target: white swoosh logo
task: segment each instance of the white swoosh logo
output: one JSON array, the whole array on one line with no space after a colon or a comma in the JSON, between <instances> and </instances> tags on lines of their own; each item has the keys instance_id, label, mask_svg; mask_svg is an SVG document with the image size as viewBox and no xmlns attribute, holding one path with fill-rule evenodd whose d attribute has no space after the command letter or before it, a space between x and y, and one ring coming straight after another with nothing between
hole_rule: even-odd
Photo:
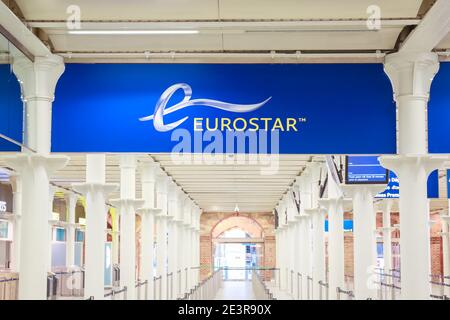
<instances>
[{"instance_id":1,"label":"white swoosh logo","mask_svg":"<svg viewBox=\"0 0 450 320\"><path fill-rule=\"evenodd\" d=\"M177 127L188 119L190 117L187 116L177 121L168 124L164 124L163 117L165 115L190 106L206 106L236 113L246 113L258 109L268 102L273 97L270 97L260 103L254 104L235 104L209 99L195 99L191 100L192 94L192 89L187 83L180 83L171 86L163 92L155 107L154 114L144 117L139 118L140 121L146 121L153 120L154 126L157 131L164 132L169 131ZM179 89L183 89L185 95L182 101L166 109L167 104L174 93Z\"/></svg>"}]
</instances>

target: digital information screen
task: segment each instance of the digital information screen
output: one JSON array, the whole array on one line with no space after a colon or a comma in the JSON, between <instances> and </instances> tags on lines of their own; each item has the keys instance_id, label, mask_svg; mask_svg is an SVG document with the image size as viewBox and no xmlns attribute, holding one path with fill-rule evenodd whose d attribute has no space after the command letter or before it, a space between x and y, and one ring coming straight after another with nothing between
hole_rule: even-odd
<instances>
[{"instance_id":1,"label":"digital information screen","mask_svg":"<svg viewBox=\"0 0 450 320\"><path fill-rule=\"evenodd\" d=\"M381 166L378 160L378 156L346 156L346 175L345 180L346 184L388 184L388 170Z\"/></svg>"}]
</instances>

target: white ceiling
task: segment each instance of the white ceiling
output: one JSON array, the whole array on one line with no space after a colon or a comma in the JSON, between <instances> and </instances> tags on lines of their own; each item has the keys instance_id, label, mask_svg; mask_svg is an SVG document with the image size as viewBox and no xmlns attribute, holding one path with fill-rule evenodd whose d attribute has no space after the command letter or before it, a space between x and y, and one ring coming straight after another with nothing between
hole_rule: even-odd
<instances>
[{"instance_id":1,"label":"white ceiling","mask_svg":"<svg viewBox=\"0 0 450 320\"><path fill-rule=\"evenodd\" d=\"M160 163L162 168L204 211L233 212L237 204L241 212L271 212L286 191L296 178L303 170L307 162L313 158L307 155L280 155L278 160L279 168L276 172L268 171L268 161L262 161L257 164L251 164L247 155L243 162L233 156L222 155L215 164L196 163L188 163L180 164L173 161L170 154L156 154L148 155L142 154L138 156L138 160L150 157ZM70 161L67 166L50 177L51 181L59 186L70 188L71 184L85 182L86 168L86 156L82 154L69 154ZM109 155L106 160L106 183L120 183L119 155ZM136 197L141 198L141 183L139 169L136 176ZM120 197L118 191L108 196L109 200ZM5 166L0 156L0 168ZM274 164L273 160L270 164Z\"/></svg>"},{"instance_id":2,"label":"white ceiling","mask_svg":"<svg viewBox=\"0 0 450 320\"><path fill-rule=\"evenodd\" d=\"M182 53L219 52L322 51L330 52L345 51L371 52L392 50L402 29L407 25L415 25L420 22L418 15L422 0L289 0L119 0L15 0L22 12L28 26L42 29L48 35L54 47L54 51L65 56L68 62L99 58L98 54L107 53L110 57L117 57L117 53L141 53L141 58L146 51L151 53L170 52ZM97 29L102 30L151 28L155 27L175 29L197 27L199 34L181 35L78 35L68 34L66 20L69 15L65 12L70 5L78 5L81 11L82 29ZM370 30L365 26L368 17L367 8L372 5L377 5L381 9L382 27L377 31ZM204 22L217 23L212 27L201 27ZM236 24L234 28L227 27L227 23ZM443 41L442 46L447 48L447 42ZM284 23L290 22L288 28Z\"/></svg>"}]
</instances>

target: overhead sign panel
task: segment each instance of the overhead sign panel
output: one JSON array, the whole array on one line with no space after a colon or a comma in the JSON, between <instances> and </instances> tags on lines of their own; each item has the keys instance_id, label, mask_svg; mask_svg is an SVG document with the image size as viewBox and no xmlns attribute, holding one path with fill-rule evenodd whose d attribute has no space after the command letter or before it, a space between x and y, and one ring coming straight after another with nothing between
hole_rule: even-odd
<instances>
[{"instance_id":1,"label":"overhead sign panel","mask_svg":"<svg viewBox=\"0 0 450 320\"><path fill-rule=\"evenodd\" d=\"M375 197L378 198L399 198L400 194L400 187L399 180L395 173L384 168L379 162L379 156L348 156L346 159L346 184L386 184L386 189ZM439 191L438 170L435 170L429 175L427 183L427 198L439 198Z\"/></svg>"},{"instance_id":2,"label":"overhead sign panel","mask_svg":"<svg viewBox=\"0 0 450 320\"><path fill-rule=\"evenodd\" d=\"M68 64L57 86L53 112L52 152L176 152L318 154L392 154L396 152L395 133L395 106L393 102L391 87L381 64L314 64L308 65L254 64Z\"/></svg>"},{"instance_id":3,"label":"overhead sign panel","mask_svg":"<svg viewBox=\"0 0 450 320\"><path fill-rule=\"evenodd\" d=\"M381 166L378 160L378 156L347 156L346 159L346 179L345 177L346 184L384 184L388 183L388 170Z\"/></svg>"}]
</instances>

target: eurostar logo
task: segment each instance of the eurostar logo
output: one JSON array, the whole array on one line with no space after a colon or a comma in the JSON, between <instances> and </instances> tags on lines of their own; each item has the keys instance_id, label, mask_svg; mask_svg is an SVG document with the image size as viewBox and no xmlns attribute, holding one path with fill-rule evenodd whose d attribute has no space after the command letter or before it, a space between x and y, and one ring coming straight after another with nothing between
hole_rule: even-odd
<instances>
[{"instance_id":1,"label":"eurostar logo","mask_svg":"<svg viewBox=\"0 0 450 320\"><path fill-rule=\"evenodd\" d=\"M269 101L272 97L270 97L260 103L252 104L236 104L209 99L191 99L192 95L192 89L187 83L179 83L171 86L163 92L157 103L153 114L145 117L139 118L140 121L148 121L153 120L153 124L155 129L160 132L166 132L174 129L190 118L187 116L177 121L166 124L164 122L164 115L172 113L178 110L193 106L205 106L235 113L247 113L259 109ZM180 89L184 90L184 97L182 101L170 107L166 108L169 101L175 92Z\"/></svg>"}]
</instances>

